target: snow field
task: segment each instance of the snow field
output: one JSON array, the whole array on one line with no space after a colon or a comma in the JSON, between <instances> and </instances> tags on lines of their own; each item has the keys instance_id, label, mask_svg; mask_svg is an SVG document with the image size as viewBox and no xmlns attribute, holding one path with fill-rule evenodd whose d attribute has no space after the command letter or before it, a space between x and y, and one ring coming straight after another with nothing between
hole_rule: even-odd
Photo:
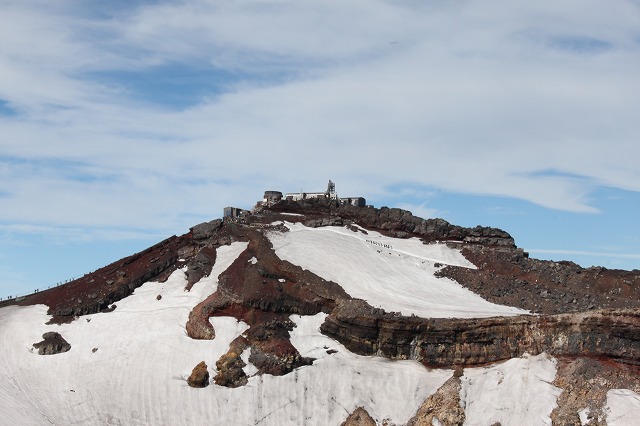
<instances>
[{"instance_id":1,"label":"snow field","mask_svg":"<svg viewBox=\"0 0 640 426\"><path fill-rule=\"evenodd\" d=\"M0 338L2 342L0 353L4 362L0 374L0 410L8 424L128 424L194 424L206 400L186 384L186 378L197 363L204 360L211 366L227 349L230 341L248 327L232 318L214 318L212 322L218 333L216 342L193 340L186 335L184 328L191 308L216 290L216 277L228 267L246 247L246 242L219 248L218 258L211 275L197 283L190 292L185 292L184 271L178 270L164 283L149 282L137 289L133 295L116 303L118 307L112 312L84 316L68 324L47 326L46 306L14 307L0 310ZM58 331L72 346L70 352L49 356L39 356L31 344L42 340L42 334L48 331ZM155 300L160 293L162 300Z\"/></svg>"},{"instance_id":2,"label":"snow field","mask_svg":"<svg viewBox=\"0 0 640 426\"><path fill-rule=\"evenodd\" d=\"M466 414L465 426L484 426L499 422L504 426L551 425L550 413L557 405L556 401L562 390L552 385L556 372L556 361L544 353L539 355L516 358L485 368L465 369L461 382L461 402Z\"/></svg>"},{"instance_id":3,"label":"snow field","mask_svg":"<svg viewBox=\"0 0 640 426\"><path fill-rule=\"evenodd\" d=\"M327 419L325 425L338 425L352 412L358 407L364 407L378 424L382 424L384 419L391 419L394 424L405 424L417 411L426 398L437 390L452 374L452 370L428 370L416 361L394 361L380 357L354 355L338 342L320 333L319 328L326 316L323 312L312 316L291 315L291 319L296 325L291 334L291 342L303 356L309 356L317 359L312 366L301 367L296 373L300 376L308 376L308 382L313 384L313 395L324 402L325 408L336 414L331 420ZM338 351L331 354L326 351Z\"/></svg>"},{"instance_id":4,"label":"snow field","mask_svg":"<svg viewBox=\"0 0 640 426\"><path fill-rule=\"evenodd\" d=\"M321 335L318 330L324 316L293 318L300 326L294 330L294 343L302 353L320 358L314 365L303 367L285 376L252 376L246 386L230 389L213 384L203 389L191 389L185 381L195 365L204 360L215 375L215 361L228 350L231 341L246 330L247 325L229 317L211 318L217 337L212 341L191 340L185 333L184 326L191 308L216 290L216 279L246 247L245 242L219 248L216 264L210 276L195 284L190 292L183 291L186 283L183 271L178 270L164 283L149 282L137 289L133 295L118 302L116 311L85 316L65 325L44 325L48 318L45 306L13 307L0 310L0 411L4 424L19 425L183 425L206 424L251 425L338 425L358 406L363 406L377 419L391 418L395 423L402 423L415 413L419 405L451 375L450 371L428 371L414 361L395 362L380 358L358 356L350 353L336 342ZM59 331L72 347L69 352L50 356L41 356L31 349L46 331ZM255 373L255 367L248 363L249 350L242 353L248 375ZM323 346L338 349L338 353L329 356Z\"/></svg>"},{"instance_id":5,"label":"snow field","mask_svg":"<svg viewBox=\"0 0 640 426\"><path fill-rule=\"evenodd\" d=\"M640 394L634 392L630 390L622 389L612 389L607 394L606 411L607 413L606 418L608 426L627 426L640 424Z\"/></svg>"},{"instance_id":6,"label":"snow field","mask_svg":"<svg viewBox=\"0 0 640 426\"><path fill-rule=\"evenodd\" d=\"M302 367L285 376L255 375L256 368L248 362L250 350L244 351L245 371L250 377L247 386L233 389L212 385L203 389L191 389L185 381L195 365L204 359L213 375L216 361L227 351L232 340L246 331L247 325L229 317L211 318L217 337L212 341L191 340L184 329L190 309L217 289L217 277L246 249L247 243L235 243L220 248L212 273L185 292L184 270L177 270L165 283L149 282L137 289L132 296L118 302L116 311L85 316L65 325L47 325L46 306L0 308L0 425L183 425L206 424L244 425L339 425L356 407L363 406L380 426L386 418L396 424L405 424L427 397L435 392L453 373L449 370L428 370L415 361L396 361L353 354L336 341L320 334L319 328L327 315L322 313L312 316L290 316L296 325L291 334L291 341L302 355L317 358L313 365ZM466 413L466 425L485 425L500 421L502 425L550 425L549 417L560 391L551 384L556 372L554 360L543 354L514 359L485 368L465 369L462 379L461 401ZM611 390L607 396L608 424L612 426L635 425L640 417L640 395L627 390ZM403 250L397 260L389 261L390 267L400 269L402 265L414 265L418 271L433 271L435 266L422 266L441 257L451 262L463 262L447 249L427 247L427 252L415 251L423 245L412 248L381 239L384 243ZM59 331L72 346L69 352L51 356L39 356L32 346L46 331ZM346 228L336 232L317 232L318 236L338 236L347 248L355 239ZM370 254L374 257L381 255L374 249ZM354 257L353 261L369 261Z\"/></svg>"},{"instance_id":7,"label":"snow field","mask_svg":"<svg viewBox=\"0 0 640 426\"><path fill-rule=\"evenodd\" d=\"M458 250L451 249L444 244L424 244L416 238L402 239L387 237L370 230L367 234L352 231L344 227L332 227L310 228L300 224L285 223L290 232L270 232L268 236L279 257L340 285L353 297L363 299L373 306L408 315L412 314L427 318L469 318L529 314L526 310L490 303L448 278L437 278L433 275L439 269L434 263L475 268Z\"/></svg>"}]
</instances>

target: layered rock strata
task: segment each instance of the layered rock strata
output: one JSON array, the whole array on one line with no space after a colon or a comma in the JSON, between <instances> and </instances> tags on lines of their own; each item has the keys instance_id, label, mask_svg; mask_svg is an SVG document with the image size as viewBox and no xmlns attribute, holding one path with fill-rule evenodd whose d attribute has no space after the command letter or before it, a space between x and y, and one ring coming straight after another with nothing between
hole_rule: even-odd
<instances>
[{"instance_id":1,"label":"layered rock strata","mask_svg":"<svg viewBox=\"0 0 640 426\"><path fill-rule=\"evenodd\" d=\"M618 362L640 365L640 310L606 310L548 316L527 316L472 319L426 319L382 313L359 300L341 302L326 319L321 328L322 333L338 340L353 352L365 355L378 355L394 359L413 359L431 367L475 366L520 356L526 353L535 355L544 352L558 356L580 356L605 357Z\"/></svg>"},{"instance_id":2,"label":"layered rock strata","mask_svg":"<svg viewBox=\"0 0 640 426\"><path fill-rule=\"evenodd\" d=\"M341 226L354 223L369 229L379 230L387 235L400 238L415 237L422 238L425 242L446 241L455 241L492 246L515 248L514 240L508 233L500 229L480 226L469 228L453 225L442 219L424 219L414 216L409 211L396 208L383 207L379 209L370 207L365 208L340 204L335 201L322 199L308 199L296 202L284 200L268 209L274 212L292 212L304 215L304 219L292 219L302 221L305 225L313 227L324 226Z\"/></svg>"}]
</instances>

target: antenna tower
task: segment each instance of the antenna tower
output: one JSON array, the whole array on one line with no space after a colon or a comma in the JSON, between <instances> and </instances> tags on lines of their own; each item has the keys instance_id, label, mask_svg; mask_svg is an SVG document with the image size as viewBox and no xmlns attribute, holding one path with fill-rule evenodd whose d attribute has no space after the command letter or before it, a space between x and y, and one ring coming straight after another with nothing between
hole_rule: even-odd
<instances>
[{"instance_id":1,"label":"antenna tower","mask_svg":"<svg viewBox=\"0 0 640 426\"><path fill-rule=\"evenodd\" d=\"M326 193L326 196L331 199L336 199L337 197L335 189L335 183L334 183L330 180L329 180Z\"/></svg>"}]
</instances>

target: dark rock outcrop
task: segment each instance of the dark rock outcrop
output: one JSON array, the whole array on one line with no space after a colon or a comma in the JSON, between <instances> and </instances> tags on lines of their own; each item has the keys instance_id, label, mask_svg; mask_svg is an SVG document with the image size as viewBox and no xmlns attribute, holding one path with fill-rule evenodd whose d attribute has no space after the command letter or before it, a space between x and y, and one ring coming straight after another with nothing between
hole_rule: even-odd
<instances>
[{"instance_id":1,"label":"dark rock outcrop","mask_svg":"<svg viewBox=\"0 0 640 426\"><path fill-rule=\"evenodd\" d=\"M200 240L212 237L217 230L221 227L223 223L221 219L217 219L212 221L199 224L191 228L190 229L194 240Z\"/></svg>"},{"instance_id":2,"label":"dark rock outcrop","mask_svg":"<svg viewBox=\"0 0 640 426\"><path fill-rule=\"evenodd\" d=\"M465 420L465 413L460 404L460 398L461 382L459 376L454 375L448 380L433 394L429 396L421 406L417 413L408 421L407 426L431 426L435 424L451 426L462 426Z\"/></svg>"},{"instance_id":3,"label":"dark rock outcrop","mask_svg":"<svg viewBox=\"0 0 640 426\"><path fill-rule=\"evenodd\" d=\"M607 310L549 316L527 316L472 319L425 319L380 313L360 300L341 302L326 319L320 329L323 333L339 341L352 351L364 355L380 355L394 359L415 359L428 366L449 367L453 365L470 366L485 364L520 356L526 353L535 355L544 352L559 356L588 356L605 357L623 363L640 365L640 310Z\"/></svg>"},{"instance_id":4,"label":"dark rock outcrop","mask_svg":"<svg viewBox=\"0 0 640 426\"><path fill-rule=\"evenodd\" d=\"M467 228L453 225L443 219L424 219L414 216L408 211L397 208L382 207L378 209L371 207L366 208L349 205L341 205L334 200L318 199L309 199L300 201L284 200L268 209L277 212L287 211L305 215L304 221L305 225L314 227L335 225L340 226L350 223L355 223L369 229L377 230L387 235L400 238L415 237L421 237L425 242L444 241L455 241L492 246L515 248L514 239L506 232L497 228L483 227Z\"/></svg>"},{"instance_id":5,"label":"dark rock outcrop","mask_svg":"<svg viewBox=\"0 0 640 426\"><path fill-rule=\"evenodd\" d=\"M363 407L359 407L354 410L340 426L376 426L376 422Z\"/></svg>"},{"instance_id":6,"label":"dark rock outcrop","mask_svg":"<svg viewBox=\"0 0 640 426\"><path fill-rule=\"evenodd\" d=\"M109 312L113 303L130 295L138 287L151 280L160 280L164 279L179 266L178 255L179 249L192 243L189 234L181 237L173 236L140 252L122 259L66 284L55 287L27 296L16 302L20 305L44 304L49 306L48 314L53 316L51 322L56 323L68 322L79 316L101 312Z\"/></svg>"},{"instance_id":7,"label":"dark rock outcrop","mask_svg":"<svg viewBox=\"0 0 640 426\"><path fill-rule=\"evenodd\" d=\"M71 346L59 333L55 332L47 332L42 335L43 341L33 344L33 348L38 349L38 355L53 355L66 352L70 350Z\"/></svg>"},{"instance_id":8,"label":"dark rock outcrop","mask_svg":"<svg viewBox=\"0 0 640 426\"><path fill-rule=\"evenodd\" d=\"M438 272L438 276L450 278L461 284L473 292L494 303L518 307L542 314L555 314L609 308L640 308L640 271L610 270L598 267L584 268L572 262L559 262L531 259L522 249L508 249L475 245L463 245L462 254L475 265L477 269L448 266Z\"/></svg>"},{"instance_id":9,"label":"dark rock outcrop","mask_svg":"<svg viewBox=\"0 0 640 426\"><path fill-rule=\"evenodd\" d=\"M233 388L245 385L247 383L248 379L243 369L247 365L241 358L240 354L233 352L229 352L221 356L221 357L216 363L216 367L218 371L213 381L218 385Z\"/></svg>"},{"instance_id":10,"label":"dark rock outcrop","mask_svg":"<svg viewBox=\"0 0 640 426\"><path fill-rule=\"evenodd\" d=\"M216 254L217 254L215 246L205 246L200 249L195 256L192 257L187 264L187 270L186 274L187 280L187 289L190 290L192 286L206 276L210 274L216 259Z\"/></svg>"},{"instance_id":11,"label":"dark rock outcrop","mask_svg":"<svg viewBox=\"0 0 640 426\"><path fill-rule=\"evenodd\" d=\"M203 388L209 385L209 378L210 378L207 365L204 361L202 361L194 367L191 374L187 380L188 385L195 388Z\"/></svg>"},{"instance_id":12,"label":"dark rock outcrop","mask_svg":"<svg viewBox=\"0 0 640 426\"><path fill-rule=\"evenodd\" d=\"M282 338L274 342L263 342L263 344L252 345L252 351L249 360L259 370L261 374L269 374L279 376L287 374L299 367L313 364L314 358L304 357L299 354L293 345L291 345L288 339Z\"/></svg>"},{"instance_id":13,"label":"dark rock outcrop","mask_svg":"<svg viewBox=\"0 0 640 426\"><path fill-rule=\"evenodd\" d=\"M602 420L606 418L606 407L607 391L614 389L629 389L640 394L640 368L636 366L623 365L604 359L582 357L580 358L559 358L557 373L553 384L563 390L557 400L558 405L554 409L551 414L553 425L562 426L571 426L581 424L578 412L587 408L589 425L600 425L604 424Z\"/></svg>"}]
</instances>

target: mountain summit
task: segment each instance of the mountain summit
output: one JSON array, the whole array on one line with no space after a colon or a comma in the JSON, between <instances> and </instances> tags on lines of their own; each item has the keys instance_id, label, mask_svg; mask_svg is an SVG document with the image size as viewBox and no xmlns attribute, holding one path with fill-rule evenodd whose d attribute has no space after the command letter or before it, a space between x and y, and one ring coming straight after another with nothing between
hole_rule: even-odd
<instances>
[{"instance_id":1,"label":"mountain summit","mask_svg":"<svg viewBox=\"0 0 640 426\"><path fill-rule=\"evenodd\" d=\"M504 230L484 227L464 228L439 219L421 219L402 209L368 207L363 197L338 197L330 181L326 192L285 194L269 190L252 211L226 207L223 218L196 225L185 235L175 236L69 283L0 304L0 337L3 359L0 386L0 412L7 424L111 424L188 425L209 423L236 425L577 425L633 425L640 416L640 272L587 268L571 263L531 259Z\"/></svg>"}]
</instances>

